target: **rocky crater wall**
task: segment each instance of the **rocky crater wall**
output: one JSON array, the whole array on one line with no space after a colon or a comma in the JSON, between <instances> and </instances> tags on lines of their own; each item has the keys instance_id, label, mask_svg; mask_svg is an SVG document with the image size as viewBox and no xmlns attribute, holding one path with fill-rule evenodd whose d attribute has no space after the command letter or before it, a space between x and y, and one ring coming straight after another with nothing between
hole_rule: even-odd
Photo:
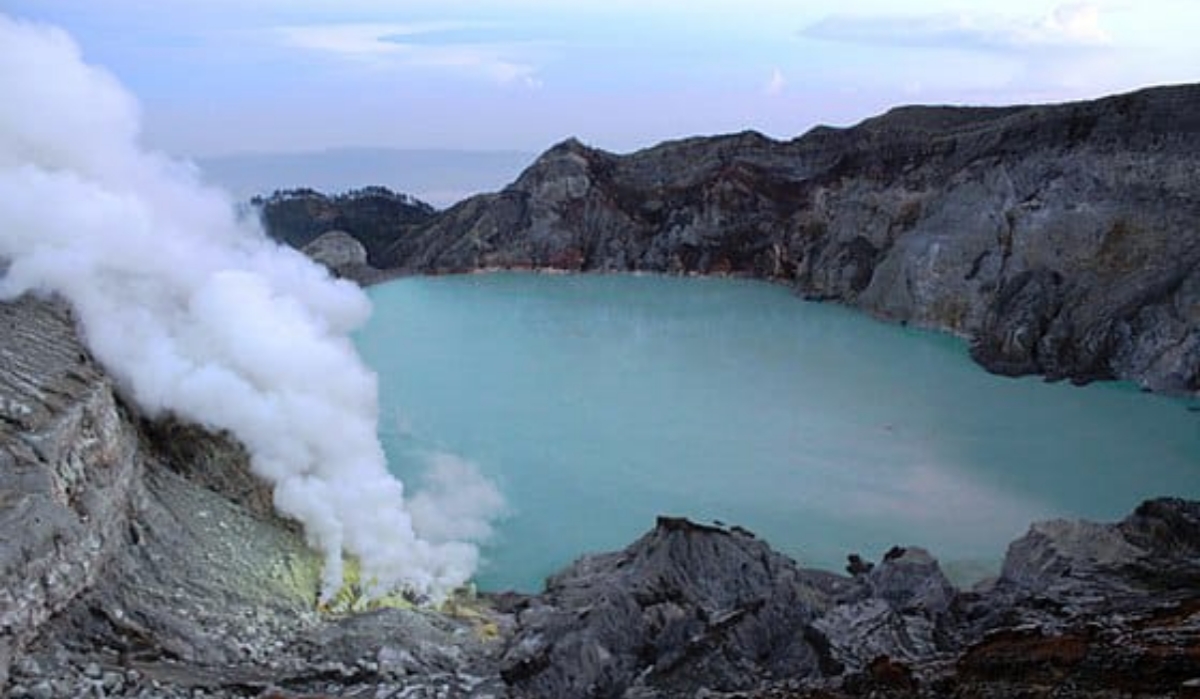
<instances>
[{"instance_id":1,"label":"rocky crater wall","mask_svg":"<svg viewBox=\"0 0 1200 699\"><path fill-rule=\"evenodd\" d=\"M473 198L419 221L369 229L372 265L396 272L443 273L499 268L741 275L785 283L806 297L842 302L886 319L946 330L971 340L973 357L991 371L1084 381L1124 377L1155 390L1195 394L1200 381L1200 177L1200 84L1150 89L1080 104L1001 108L905 107L845 129L819 128L788 142L774 141L753 132L672 142L627 155L608 154L571 139L548 150L503 192ZM286 225L275 234L292 239Z\"/></svg>"},{"instance_id":2,"label":"rocky crater wall","mask_svg":"<svg viewBox=\"0 0 1200 699\"><path fill-rule=\"evenodd\" d=\"M1167 697L1200 695L1200 504L1174 499L1149 500L1116 525L1061 521L1038 524L1010 547L999 580L967 591L949 585L931 553L901 545L874 561L853 557L846 574L805 569L745 531L662 517L648 534L621 551L585 556L549 580L544 593L455 600L445 610L389 609L336 615L316 612L317 560L294 525L271 514L269 493L248 471L244 449L198 426L146 420L127 407L79 339L70 310L57 300L26 297L0 304L0 691L11 697L629 697ZM1197 391L1200 87L1183 85L1073 105L999 109L905 108L845 130L819 129L786 144L752 134L674 142L622 157L569 141L551 149L506 190L439 212L375 190L330 205L314 192L280 198L306 231L292 243L305 246L329 229L345 229L362 247L336 235L315 247L347 270L440 273L499 267L747 275L789 284L802 294L851 304L885 318L942 328L971 338L976 358L992 370L1086 380L1120 375L1161 390ZM372 233L364 242L359 219L338 212L360 198Z\"/></svg>"}]
</instances>

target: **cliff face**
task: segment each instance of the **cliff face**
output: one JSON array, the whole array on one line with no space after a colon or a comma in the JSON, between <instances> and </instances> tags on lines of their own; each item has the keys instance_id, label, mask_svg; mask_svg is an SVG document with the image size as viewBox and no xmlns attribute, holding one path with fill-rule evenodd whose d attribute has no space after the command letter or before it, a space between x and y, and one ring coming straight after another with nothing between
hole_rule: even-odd
<instances>
[{"instance_id":1,"label":"cliff face","mask_svg":"<svg viewBox=\"0 0 1200 699\"><path fill-rule=\"evenodd\" d=\"M808 297L841 301L883 318L943 329L971 339L974 357L991 371L1013 374L1038 373L1081 381L1116 377L1134 379L1155 390L1196 392L1200 381L1200 178L1200 85L1153 89L1086 103L1006 108L913 107L897 109L848 129L820 128L790 142L776 142L754 133L673 142L621 157L571 141L554 146L501 193L472 198L422 223L392 228L392 240L378 264L411 272L459 272L491 267L745 275L786 283Z\"/></svg>"}]
</instances>

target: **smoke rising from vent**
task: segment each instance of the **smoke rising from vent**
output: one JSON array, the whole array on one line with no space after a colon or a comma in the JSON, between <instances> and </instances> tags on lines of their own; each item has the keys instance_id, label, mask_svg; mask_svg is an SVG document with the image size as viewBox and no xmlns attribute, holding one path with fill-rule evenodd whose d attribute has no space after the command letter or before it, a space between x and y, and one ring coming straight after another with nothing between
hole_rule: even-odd
<instances>
[{"instance_id":1,"label":"smoke rising from vent","mask_svg":"<svg viewBox=\"0 0 1200 699\"><path fill-rule=\"evenodd\" d=\"M458 498L448 514L437 509L454 488L439 470L438 492L418 499L421 521L434 538L425 538L405 506L403 485L387 472L384 454L376 436L377 390L375 377L360 360L347 335L369 316L367 297L353 284L335 280L305 257L268 239L256 222L237 219L231 201L219 191L200 186L192 168L140 149L138 105L107 72L84 64L76 44L61 30L0 17L0 90L6 105L0 112L0 259L9 265L0 280L0 298L13 298L28 291L61 293L75 308L86 343L117 381L124 395L150 415L168 413L234 434L251 450L253 470L273 484L276 508L301 521L311 542L325 554L324 595L332 594L341 583L343 551L359 556L367 579L437 597L469 579L479 556L473 543L445 539L444 533L487 534L486 520L500 510L499 496L468 467L456 466L480 511L464 512Z\"/></svg>"}]
</instances>

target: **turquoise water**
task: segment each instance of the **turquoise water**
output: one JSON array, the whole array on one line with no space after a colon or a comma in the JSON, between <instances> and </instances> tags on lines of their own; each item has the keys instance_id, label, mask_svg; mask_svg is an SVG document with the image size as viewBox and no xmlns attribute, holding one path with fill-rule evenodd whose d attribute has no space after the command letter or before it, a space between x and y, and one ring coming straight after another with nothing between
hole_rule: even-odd
<instances>
[{"instance_id":1,"label":"turquoise water","mask_svg":"<svg viewBox=\"0 0 1200 699\"><path fill-rule=\"evenodd\" d=\"M963 578L995 569L1007 545L1034 519L1061 516L1119 519L1145 497L1168 494L1200 498L1200 416L1183 401L1145 394L1124 383L1080 387L989 375L969 360L964 343L944 335L884 324L839 306L804 302L783 288L749 281L632 276L490 275L402 279L370 290L376 314L356 340L364 357L381 376L381 434L394 470L412 489L431 460L448 456L472 462L499 486L509 507L488 545L477 583L484 589L538 590L544 577L585 552L621 548L650 528L659 513L744 525L805 564L840 570L849 551L876 559L893 544L923 544Z\"/></svg>"}]
</instances>

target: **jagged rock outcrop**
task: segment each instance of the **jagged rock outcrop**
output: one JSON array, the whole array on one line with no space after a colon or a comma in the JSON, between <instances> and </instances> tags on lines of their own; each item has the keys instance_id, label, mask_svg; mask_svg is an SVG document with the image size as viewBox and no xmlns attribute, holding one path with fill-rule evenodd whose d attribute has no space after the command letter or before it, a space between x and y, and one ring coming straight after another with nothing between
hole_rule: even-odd
<instances>
[{"instance_id":1,"label":"jagged rock outcrop","mask_svg":"<svg viewBox=\"0 0 1200 699\"><path fill-rule=\"evenodd\" d=\"M875 565L860 563L851 577L804 569L743 530L700 525L661 517L655 529L621 552L586 556L549 580L544 594L503 601L515 614L515 631L501 660L501 675L519 697L683 697L706 696L787 697L993 697L1054 695L1060 697L1181 696L1200 678L1200 503L1163 499L1146 502L1123 522L1108 525L1060 521L1036 524L1009 549L1000 578L983 590L962 592L949 583L928 551L896 546Z\"/></svg>"},{"instance_id":2,"label":"jagged rock outcrop","mask_svg":"<svg viewBox=\"0 0 1200 699\"><path fill-rule=\"evenodd\" d=\"M808 297L846 302L880 317L946 330L971 339L973 357L993 371L1011 374L1037 373L1080 381L1117 377L1133 379L1154 390L1200 392L1200 179L1200 84L1150 89L1090 102L1009 108L904 107L846 129L818 128L794 140L780 143L754 133L671 142L621 157L570 140L553 147L500 193L472 198L425 220L380 227L373 235L372 265L414 272L459 272L493 267L745 275L786 283Z\"/></svg>"},{"instance_id":3,"label":"jagged rock outcrop","mask_svg":"<svg viewBox=\"0 0 1200 699\"><path fill-rule=\"evenodd\" d=\"M1060 521L1035 524L1025 536L1010 545L999 581L987 594L963 603L966 615L984 635L956 661L955 682L988 689L981 696L1014 696L1036 686L1070 687L1071 696L1196 696L1200 685L1200 503L1171 499L1143 502L1128 518L1115 525Z\"/></svg>"},{"instance_id":4,"label":"jagged rock outcrop","mask_svg":"<svg viewBox=\"0 0 1200 699\"><path fill-rule=\"evenodd\" d=\"M632 687L690 695L701 688L723 691L751 689L772 676L814 677L840 669L811 623L831 606L837 583L818 574L806 575L793 563L747 533L707 527L676 519L660 518L655 529L622 552L584 558L548 580L545 593L521 606L517 619L518 632L504 657L503 676L523 697L619 697Z\"/></svg>"},{"instance_id":5,"label":"jagged rock outcrop","mask_svg":"<svg viewBox=\"0 0 1200 699\"><path fill-rule=\"evenodd\" d=\"M843 597L841 603L818 620L815 627L828 638L833 653L847 670L861 672L880 656L906 663L929 662L961 648L963 640L955 637L952 629L958 621L952 609L958 593L942 572L936 560L925 550L917 547L897 548L886 553L881 562L866 573L854 576L857 587L855 594Z\"/></svg>"},{"instance_id":6,"label":"jagged rock outcrop","mask_svg":"<svg viewBox=\"0 0 1200 699\"><path fill-rule=\"evenodd\" d=\"M660 517L655 529L621 552L584 557L547 581L545 593L516 602L516 630L502 659L501 674L521 697L693 697L698 692L746 692L777 684L800 686L861 673L880 657L925 664L957 650L962 644L948 632L952 617L950 607L957 593L929 554L920 549L897 550L866 574L852 578L801 567L743 529L700 525L681 519Z\"/></svg>"}]
</instances>

